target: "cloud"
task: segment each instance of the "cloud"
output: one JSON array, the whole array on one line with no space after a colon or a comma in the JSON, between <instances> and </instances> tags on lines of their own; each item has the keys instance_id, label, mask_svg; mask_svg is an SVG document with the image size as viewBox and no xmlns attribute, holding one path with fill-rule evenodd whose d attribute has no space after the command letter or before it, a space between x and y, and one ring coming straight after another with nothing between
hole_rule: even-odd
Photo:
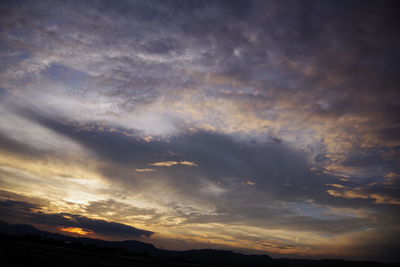
<instances>
[{"instance_id":1,"label":"cloud","mask_svg":"<svg viewBox=\"0 0 400 267\"><path fill-rule=\"evenodd\" d=\"M198 131L172 137L167 141L154 140L149 142L139 137L129 136L120 131L100 131L90 128L77 131L74 125L57 121L38 115L31 118L35 121L67 136L92 153L94 159L107 163L91 165L99 173L106 183L102 185L96 182L96 191L91 185L84 188L80 185L66 192L60 188L56 190L59 195L67 193L68 197L56 197L58 207L62 203L77 212L63 212L63 214L86 214L130 224L151 225L152 229L191 239L190 233L208 233L209 239L216 243L229 245L213 237L205 226L209 224L213 232L223 236L229 235L250 245L252 235L258 233L261 239L267 240L272 237L281 236L284 244L291 244L300 230L320 241L325 236L346 235L379 225L370 218L389 212L384 209L380 211L374 210L374 202L355 202L351 199L331 197L326 192L326 184L339 184L337 177L310 170L311 164L303 152L295 149L283 142L260 143L228 135ZM198 168L157 168L157 172L148 172L145 179L138 173L133 172L131 168L140 169L149 162L160 163L171 162L180 163L186 158L198 165ZM360 210L371 209L372 215L364 216L340 212L325 213L333 207L342 208L351 205ZM258 186L242 186L243 177L252 177L251 181ZM50 175L46 182L53 182L52 187L57 189L60 182ZM239 236L232 225L246 225ZM67 227L93 228L75 224ZM33 192L38 190L33 184L28 191ZM304 246L311 241L299 240ZM25 177L28 173L20 173L20 177ZM108 197L118 201L105 201ZM387 220L393 220L393 216L389 215ZM22 179L13 179L14 184ZM100 196L105 200L93 198ZM225 232L220 234L221 226ZM274 230L264 232L266 228ZM12 170L8 175L15 175ZM75 205L68 204L73 200Z\"/></svg>"},{"instance_id":2,"label":"cloud","mask_svg":"<svg viewBox=\"0 0 400 267\"><path fill-rule=\"evenodd\" d=\"M299 231L305 231L311 240L300 238L296 248L304 252L307 246L318 249L313 240L337 237L338 245L350 242L337 236L368 235L366 229L377 228L385 239L398 214L399 133L399 97L396 72L399 59L398 16L394 2L384 4L328 1L303 3L274 1L122 1L115 2L72 1L64 2L36 2L1 3L1 33L0 100L0 178L2 194L20 193L19 201L39 201L57 213L94 216L126 223L140 222L172 235L189 237L207 235L212 242L239 240L248 247L266 243L267 248L290 248ZM279 242L272 243L265 241L280 237ZM260 236L261 240L254 241L252 236Z\"/></svg>"},{"instance_id":3,"label":"cloud","mask_svg":"<svg viewBox=\"0 0 400 267\"><path fill-rule=\"evenodd\" d=\"M193 166L197 166L199 165L193 162L187 161L180 161L179 163L180 165Z\"/></svg>"},{"instance_id":4,"label":"cloud","mask_svg":"<svg viewBox=\"0 0 400 267\"><path fill-rule=\"evenodd\" d=\"M241 183L244 185L254 186L257 184L254 182L250 181L246 181Z\"/></svg>"},{"instance_id":5,"label":"cloud","mask_svg":"<svg viewBox=\"0 0 400 267\"><path fill-rule=\"evenodd\" d=\"M169 167L177 165L192 166L199 166L196 163L188 161L179 161L181 162L175 161L165 161L163 162L159 162L151 163L147 164L153 166L165 167Z\"/></svg>"},{"instance_id":6,"label":"cloud","mask_svg":"<svg viewBox=\"0 0 400 267\"><path fill-rule=\"evenodd\" d=\"M117 201L110 199L106 199L108 200L94 201L89 203L83 207L85 213L107 218L113 218L120 221L143 223L149 225L156 222L159 219L160 215L158 210L154 208L142 207L135 206L130 203L128 204L123 202Z\"/></svg>"},{"instance_id":7,"label":"cloud","mask_svg":"<svg viewBox=\"0 0 400 267\"><path fill-rule=\"evenodd\" d=\"M154 169L146 168L138 169L138 168L134 170L137 172L144 173L149 172L153 172L156 170Z\"/></svg>"},{"instance_id":8,"label":"cloud","mask_svg":"<svg viewBox=\"0 0 400 267\"><path fill-rule=\"evenodd\" d=\"M11 220L15 221L28 219L29 223L51 226L61 227L62 231L68 231L65 229L70 229L70 233L74 229L85 229L88 233L93 232L99 235L111 238L138 238L142 236L151 236L154 232L139 229L128 225L114 222L109 222L104 220L92 219L84 216L65 213L44 213L40 211L41 207L24 202L8 200L1 200L0 205L2 212L2 220Z\"/></svg>"},{"instance_id":9,"label":"cloud","mask_svg":"<svg viewBox=\"0 0 400 267\"><path fill-rule=\"evenodd\" d=\"M346 188L346 186L339 184L326 184L329 186L336 188Z\"/></svg>"},{"instance_id":10,"label":"cloud","mask_svg":"<svg viewBox=\"0 0 400 267\"><path fill-rule=\"evenodd\" d=\"M93 231L89 229L85 229L78 227L66 227L62 226L57 228L61 231L77 234L82 235L91 235L95 233Z\"/></svg>"},{"instance_id":11,"label":"cloud","mask_svg":"<svg viewBox=\"0 0 400 267\"><path fill-rule=\"evenodd\" d=\"M400 205L400 199L396 196L398 196L398 189L388 187L376 184L372 184L374 185L370 185L363 187L356 187L351 189L333 190L326 190L331 195L337 197L341 197L351 199L355 198L362 199L370 199L374 200L374 203L379 204L383 204Z\"/></svg>"},{"instance_id":12,"label":"cloud","mask_svg":"<svg viewBox=\"0 0 400 267\"><path fill-rule=\"evenodd\" d=\"M3 141L3 145L14 146L14 150L18 151L24 148L25 151L35 151L39 154L48 153L57 153L61 151L73 153L85 153L81 146L62 134L60 134L52 130L47 127L37 123L30 118L24 115L22 105L26 103L22 103L18 101L22 99L13 97L13 96L7 93L3 93L0 97L1 106L0 111L2 115L0 121L0 137Z\"/></svg>"},{"instance_id":13,"label":"cloud","mask_svg":"<svg viewBox=\"0 0 400 267\"><path fill-rule=\"evenodd\" d=\"M149 165L154 166L170 167L176 165L180 164L179 162L173 161L164 161L166 162L161 162L149 163Z\"/></svg>"},{"instance_id":14,"label":"cloud","mask_svg":"<svg viewBox=\"0 0 400 267\"><path fill-rule=\"evenodd\" d=\"M390 15L379 23L364 18L372 8L370 3L357 11L357 15L340 17L344 10L356 9L352 4L341 5L329 3L326 8L316 3L308 3L309 9L317 12L302 16L307 12L295 5L257 2L233 4L208 2L198 5L191 2L182 6L158 3L147 5L135 1L114 6L109 4L69 3L58 6L53 3L28 5L6 6L7 14L3 19L11 33L4 38L9 50L21 55L6 67L5 78L7 90L13 93L21 77L32 77L36 82L29 83L21 96L27 100L36 99L36 106L55 115L84 124L100 123L162 136L181 133L185 129L208 128L224 133L263 136L267 134L318 154L329 153L327 159L336 162L335 154L366 146L384 144L388 147L397 147L396 142L382 137L387 133L395 133L396 129L392 127L398 105L389 101L394 93L390 78L381 82L380 73L392 77L382 64L377 64L380 54L390 63L388 52L392 44L387 38L395 30L388 26ZM11 30L25 28L24 34L17 38L26 52L12 48L16 38ZM33 35L22 19L30 15L44 30L32 29ZM365 66L376 66L372 68L352 66L363 58L362 48L369 52ZM50 7L63 10L63 16L41 16ZM385 93L374 100L374 86L381 83ZM377 78L368 85L354 72ZM68 15L77 12L86 20L75 21ZM185 10L173 19L170 15L176 8ZM348 45L334 45L326 40L331 38ZM240 27L225 27L222 25L235 25L239 18L242 22ZM359 88L363 88L364 98L356 98ZM118 19L113 18L123 10L128 13ZM385 7L379 7L376 16L387 11ZM348 37L358 35L365 37L354 40ZM169 21L170 29L163 27L165 20ZM98 27L92 27L91 20L96 20ZM259 10L269 10L267 17ZM19 79L12 78L17 69ZM354 69L358 71L346 72L342 69ZM44 39L49 46L40 46ZM114 39L112 46L105 40ZM336 60L338 53L343 60ZM157 20L149 19L157 14ZM140 27L145 21L148 27ZM366 31L360 34L359 27ZM241 51L238 57L234 51Z\"/></svg>"}]
</instances>

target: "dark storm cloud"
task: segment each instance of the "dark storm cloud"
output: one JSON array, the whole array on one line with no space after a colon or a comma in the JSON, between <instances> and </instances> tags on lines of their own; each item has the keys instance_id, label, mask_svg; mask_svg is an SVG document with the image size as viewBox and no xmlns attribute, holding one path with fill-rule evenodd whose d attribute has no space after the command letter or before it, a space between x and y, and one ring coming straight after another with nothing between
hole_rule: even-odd
<instances>
[{"instance_id":1,"label":"dark storm cloud","mask_svg":"<svg viewBox=\"0 0 400 267\"><path fill-rule=\"evenodd\" d=\"M1 218L3 220L11 220L16 221L20 220L34 224L43 224L48 226L65 227L78 227L91 230L98 234L116 238L137 238L143 236L151 236L154 232L139 229L124 224L89 218L84 216L65 213L55 214L49 214L33 211L41 208L39 206L24 202L9 200L0 200Z\"/></svg>"}]
</instances>

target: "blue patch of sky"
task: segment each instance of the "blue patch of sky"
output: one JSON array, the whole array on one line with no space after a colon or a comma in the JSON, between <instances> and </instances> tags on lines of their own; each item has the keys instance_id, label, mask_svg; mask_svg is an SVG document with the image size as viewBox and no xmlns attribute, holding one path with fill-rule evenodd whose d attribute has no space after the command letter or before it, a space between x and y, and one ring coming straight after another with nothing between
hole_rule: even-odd
<instances>
[{"instance_id":1,"label":"blue patch of sky","mask_svg":"<svg viewBox=\"0 0 400 267\"><path fill-rule=\"evenodd\" d=\"M288 203L287 206L297 213L301 215L310 217L321 220L343 219L345 218L354 217L353 215L349 214L336 214L338 213L330 214L328 213L326 208L324 207L319 207L311 204L301 203Z\"/></svg>"},{"instance_id":2,"label":"blue patch of sky","mask_svg":"<svg viewBox=\"0 0 400 267\"><path fill-rule=\"evenodd\" d=\"M42 72L42 75L49 80L63 83L68 86L73 88L77 88L82 87L89 77L86 73L69 67L64 65L56 64L54 64Z\"/></svg>"}]
</instances>

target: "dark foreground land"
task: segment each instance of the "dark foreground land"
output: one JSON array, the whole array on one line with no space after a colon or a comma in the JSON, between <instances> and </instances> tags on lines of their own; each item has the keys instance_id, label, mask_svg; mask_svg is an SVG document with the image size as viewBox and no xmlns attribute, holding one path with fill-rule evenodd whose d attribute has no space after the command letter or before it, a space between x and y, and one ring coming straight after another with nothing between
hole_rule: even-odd
<instances>
[{"instance_id":1,"label":"dark foreground land","mask_svg":"<svg viewBox=\"0 0 400 267\"><path fill-rule=\"evenodd\" d=\"M61 267L96 266L101 267L105 266L116 267L126 267L130 266L145 267L170 266L180 266L184 267L188 266L200 266L197 264L193 264L181 262L169 262L165 260L149 259L137 256L120 255L114 252L109 252L91 251L54 245L23 241L21 240L7 240L1 239L0 244L1 257L0 262L0 266L11 267L30 266L34 267L49 266Z\"/></svg>"},{"instance_id":2,"label":"dark foreground land","mask_svg":"<svg viewBox=\"0 0 400 267\"><path fill-rule=\"evenodd\" d=\"M205 249L201 250L175 251L157 249L153 245L133 240L114 242L85 238L75 238L67 236L38 230L29 225L12 225L0 222L0 266L10 267L29 266L66 266L70 267L91 266L127 267L179 266L231 266L256 267L260 266L273 267L287 267L292 266L317 267L365 267L369 266L388 267L397 266L396 264L373 262L367 262L336 260L307 260L285 259L273 259L267 255L244 255L230 251Z\"/></svg>"}]
</instances>

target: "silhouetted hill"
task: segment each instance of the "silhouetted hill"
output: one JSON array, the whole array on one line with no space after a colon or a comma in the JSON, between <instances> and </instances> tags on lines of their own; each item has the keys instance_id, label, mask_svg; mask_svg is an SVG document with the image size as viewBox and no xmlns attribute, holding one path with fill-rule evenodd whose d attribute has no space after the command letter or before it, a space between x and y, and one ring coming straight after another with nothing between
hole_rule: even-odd
<instances>
[{"instance_id":1,"label":"silhouetted hill","mask_svg":"<svg viewBox=\"0 0 400 267\"><path fill-rule=\"evenodd\" d=\"M157 249L151 244L143 242L133 240L119 241L107 241L98 239L86 238L78 238L60 234L43 231L37 229L30 225L24 224L19 224L11 225L0 221L0 233L14 235L34 235L38 236L43 239L49 239L60 240L68 242L81 243L85 245L91 245L108 248L118 248L125 249L130 252L137 253L142 253L146 252L149 253L153 252L154 253Z\"/></svg>"},{"instance_id":2,"label":"silhouetted hill","mask_svg":"<svg viewBox=\"0 0 400 267\"><path fill-rule=\"evenodd\" d=\"M37 235L43 238L50 239L63 239L70 238L70 237L63 235L39 230L32 226L27 224L15 224L13 225L0 221L0 233L8 234L13 235Z\"/></svg>"},{"instance_id":3,"label":"silhouetted hill","mask_svg":"<svg viewBox=\"0 0 400 267\"><path fill-rule=\"evenodd\" d=\"M272 262L272 258L267 255L245 255L225 250L203 249L199 250L194 250L180 251L176 253L185 259L189 259L203 264L210 263L222 265L235 266L271 266Z\"/></svg>"},{"instance_id":4,"label":"silhouetted hill","mask_svg":"<svg viewBox=\"0 0 400 267\"><path fill-rule=\"evenodd\" d=\"M272 267L305 266L350 267L382 266L389 267L397 265L375 262L370 262L335 260L314 260L292 259L273 259L267 255L245 255L226 250L202 249L198 250L176 251L158 249L150 244L134 240L118 241L109 241L87 238L78 238L39 230L30 225L13 225L0 221L0 246L1 255L0 260L1 266L69 266L73 265L78 266L219 266Z\"/></svg>"}]
</instances>

